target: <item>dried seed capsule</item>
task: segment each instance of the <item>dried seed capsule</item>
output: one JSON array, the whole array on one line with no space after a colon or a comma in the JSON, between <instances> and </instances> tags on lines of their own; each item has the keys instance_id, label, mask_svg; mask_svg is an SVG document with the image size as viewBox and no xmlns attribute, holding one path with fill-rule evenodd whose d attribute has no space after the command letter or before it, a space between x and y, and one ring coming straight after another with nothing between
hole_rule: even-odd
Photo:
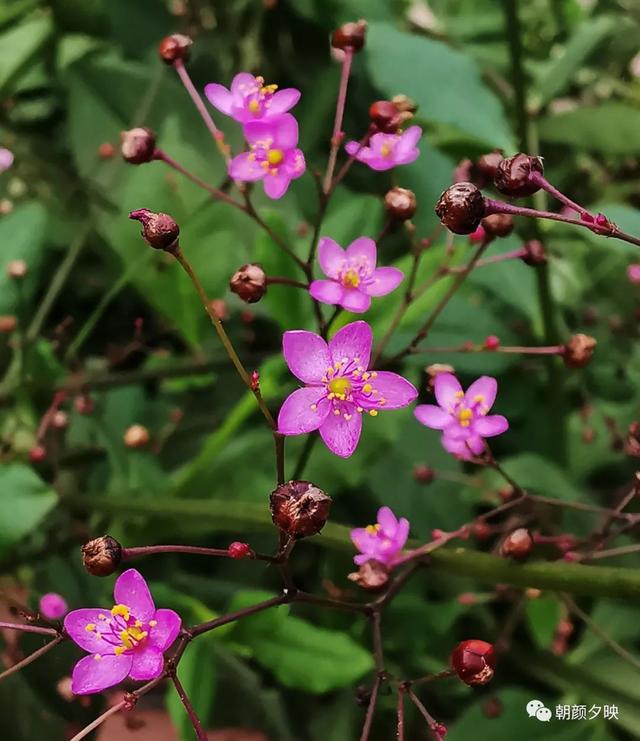
<instances>
[{"instance_id":1,"label":"dried seed capsule","mask_svg":"<svg viewBox=\"0 0 640 741\"><path fill-rule=\"evenodd\" d=\"M413 476L414 480L421 484L426 485L432 483L435 477L435 473L433 469L428 466L423 464L419 464L414 467L413 472Z\"/></svg>"},{"instance_id":2,"label":"dried seed capsule","mask_svg":"<svg viewBox=\"0 0 640 741\"><path fill-rule=\"evenodd\" d=\"M121 132L121 153L123 158L131 164L142 164L152 161L154 158L156 138L154 132L150 129L146 127L138 127Z\"/></svg>"},{"instance_id":3,"label":"dried seed capsule","mask_svg":"<svg viewBox=\"0 0 640 741\"><path fill-rule=\"evenodd\" d=\"M231 291L237 295L244 301L248 303L256 303L265 295L267 288L267 279L265 271L258 264L245 264L238 269L231 278L229 284Z\"/></svg>"},{"instance_id":4,"label":"dried seed capsule","mask_svg":"<svg viewBox=\"0 0 640 741\"><path fill-rule=\"evenodd\" d=\"M493 678L496 662L496 658L493 644L480 640L467 640L458 644L450 656L451 667L462 681L471 686L477 686L486 684Z\"/></svg>"},{"instance_id":5,"label":"dried seed capsule","mask_svg":"<svg viewBox=\"0 0 640 741\"><path fill-rule=\"evenodd\" d=\"M482 219L481 225L483 228L486 236L493 238L502 238L510 235L514 227L513 219L511 215L502 213L494 213Z\"/></svg>"},{"instance_id":6,"label":"dried seed capsule","mask_svg":"<svg viewBox=\"0 0 640 741\"><path fill-rule=\"evenodd\" d=\"M270 502L272 520L279 529L289 535L298 538L313 535L321 531L327 521L332 500L327 494L312 483L307 481L290 481L279 486L271 493Z\"/></svg>"},{"instance_id":7,"label":"dried seed capsule","mask_svg":"<svg viewBox=\"0 0 640 741\"><path fill-rule=\"evenodd\" d=\"M108 576L115 572L121 561L122 553L122 547L115 539L108 535L91 540L82 546L83 563L87 571L91 574L97 576Z\"/></svg>"},{"instance_id":8,"label":"dried seed capsule","mask_svg":"<svg viewBox=\"0 0 640 741\"><path fill-rule=\"evenodd\" d=\"M190 48L193 43L191 38L182 34L172 34L162 39L159 45L158 50L160 57L165 63L170 65L179 60L185 62L189 59Z\"/></svg>"},{"instance_id":9,"label":"dried seed capsule","mask_svg":"<svg viewBox=\"0 0 640 741\"><path fill-rule=\"evenodd\" d=\"M384 564L374 559L369 559L359 567L358 571L348 574L348 579L356 584L365 590L374 592L379 591L385 587L389 580L389 570Z\"/></svg>"},{"instance_id":10,"label":"dried seed capsule","mask_svg":"<svg viewBox=\"0 0 640 741\"><path fill-rule=\"evenodd\" d=\"M369 115L371 122L378 131L386 133L396 133L401 121L398 109L394 103L388 100L381 100L373 103L369 109Z\"/></svg>"},{"instance_id":11,"label":"dried seed capsule","mask_svg":"<svg viewBox=\"0 0 640 741\"><path fill-rule=\"evenodd\" d=\"M443 225L456 234L470 234L476 230L485 214L485 202L481 192L476 186L468 182L461 182L453 185L443 192L436 205L435 211Z\"/></svg>"},{"instance_id":12,"label":"dried seed capsule","mask_svg":"<svg viewBox=\"0 0 640 741\"><path fill-rule=\"evenodd\" d=\"M512 558L516 560L523 560L527 558L533 546L533 539L529 531L525 528L517 528L506 537L502 542L500 548L500 556L507 558Z\"/></svg>"},{"instance_id":13,"label":"dried seed capsule","mask_svg":"<svg viewBox=\"0 0 640 741\"><path fill-rule=\"evenodd\" d=\"M525 255L521 258L527 265L534 266L546 263L547 261L546 253L544 245L538 240L528 240L523 244L523 248L525 251Z\"/></svg>"},{"instance_id":14,"label":"dried seed capsule","mask_svg":"<svg viewBox=\"0 0 640 741\"><path fill-rule=\"evenodd\" d=\"M502 160L498 165L494 180L495 187L502 193L511 197L517 198L530 196L539 190L540 186L531 180L531 174L535 172L542 175L544 171L541 157L519 153L511 157Z\"/></svg>"},{"instance_id":15,"label":"dried seed capsule","mask_svg":"<svg viewBox=\"0 0 640 741\"><path fill-rule=\"evenodd\" d=\"M411 190L399 187L394 187L385 194L384 201L384 206L386 211L390 217L397 221L406 221L410 219L414 216L417 209L417 203L415 195Z\"/></svg>"},{"instance_id":16,"label":"dried seed capsule","mask_svg":"<svg viewBox=\"0 0 640 741\"><path fill-rule=\"evenodd\" d=\"M345 23L333 32L331 39L331 44L334 48L344 50L349 48L356 52L360 51L363 47L365 42L367 24L365 20L358 20L360 21Z\"/></svg>"},{"instance_id":17,"label":"dried seed capsule","mask_svg":"<svg viewBox=\"0 0 640 741\"><path fill-rule=\"evenodd\" d=\"M503 158L503 150L496 149L489 153L482 155L475 164L475 169L479 176L483 178L488 184L493 182L499 165Z\"/></svg>"},{"instance_id":18,"label":"dried seed capsule","mask_svg":"<svg viewBox=\"0 0 640 741\"><path fill-rule=\"evenodd\" d=\"M573 368L581 368L587 365L590 361L594 351L597 342L593 337L583 334L576 334L571 337L564 347L564 353L563 358L566 366Z\"/></svg>"},{"instance_id":19,"label":"dried seed capsule","mask_svg":"<svg viewBox=\"0 0 640 741\"><path fill-rule=\"evenodd\" d=\"M179 248L178 238L180 230L178 225L170 215L162 213L156 213L144 208L132 211L129 215L129 219L138 220L142 225L142 235L145 240L152 248L162 250L171 253L175 253Z\"/></svg>"}]
</instances>

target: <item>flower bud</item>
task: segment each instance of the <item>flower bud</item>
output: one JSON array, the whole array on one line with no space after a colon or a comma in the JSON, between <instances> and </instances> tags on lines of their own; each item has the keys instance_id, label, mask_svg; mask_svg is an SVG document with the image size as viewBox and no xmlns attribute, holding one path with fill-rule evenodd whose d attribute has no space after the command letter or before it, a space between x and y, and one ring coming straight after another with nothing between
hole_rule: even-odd
<instances>
[{"instance_id":1,"label":"flower bud","mask_svg":"<svg viewBox=\"0 0 640 741\"><path fill-rule=\"evenodd\" d=\"M433 469L426 465L420 464L422 465L416 465L413 470L413 476L414 480L421 484L426 485L432 483L435 477L435 473Z\"/></svg>"},{"instance_id":2,"label":"flower bud","mask_svg":"<svg viewBox=\"0 0 640 741\"><path fill-rule=\"evenodd\" d=\"M61 410L57 410L51 417L51 426L56 429L65 429L68 427L69 419L67 413Z\"/></svg>"},{"instance_id":3,"label":"flower bud","mask_svg":"<svg viewBox=\"0 0 640 741\"><path fill-rule=\"evenodd\" d=\"M476 230L484 216L485 210L485 203L482 194L478 188L469 182L461 182L453 185L443 192L436 205L435 211L443 225L455 234L470 234Z\"/></svg>"},{"instance_id":4,"label":"flower bud","mask_svg":"<svg viewBox=\"0 0 640 741\"><path fill-rule=\"evenodd\" d=\"M100 159L107 160L112 158L115 154L115 149L114 145L110 142L104 142L99 145L98 150L98 155Z\"/></svg>"},{"instance_id":5,"label":"flower bud","mask_svg":"<svg viewBox=\"0 0 640 741\"><path fill-rule=\"evenodd\" d=\"M538 240L528 240L521 246L525 251L525 255L521 258L527 265L534 266L546 263L547 261L546 252L543 244Z\"/></svg>"},{"instance_id":6,"label":"flower bud","mask_svg":"<svg viewBox=\"0 0 640 741\"><path fill-rule=\"evenodd\" d=\"M378 131L385 133L396 133L400 124L399 110L392 101L385 100L381 100L373 103L369 109L369 115L371 122Z\"/></svg>"},{"instance_id":7,"label":"flower bud","mask_svg":"<svg viewBox=\"0 0 640 741\"><path fill-rule=\"evenodd\" d=\"M498 165L494 180L495 187L502 193L511 197L517 198L530 196L539 190L540 186L531 179L531 174L535 172L542 175L544 171L541 157L519 153L511 157L502 160Z\"/></svg>"},{"instance_id":8,"label":"flower bud","mask_svg":"<svg viewBox=\"0 0 640 741\"><path fill-rule=\"evenodd\" d=\"M487 239L487 234L481 222L480 224L473 232L469 234L469 240L470 244L479 244Z\"/></svg>"},{"instance_id":9,"label":"flower bud","mask_svg":"<svg viewBox=\"0 0 640 741\"><path fill-rule=\"evenodd\" d=\"M583 334L576 334L571 337L569 341L565 344L563 358L566 366L572 368L581 368L587 365L590 361L597 342L593 337Z\"/></svg>"},{"instance_id":10,"label":"flower bud","mask_svg":"<svg viewBox=\"0 0 640 741\"><path fill-rule=\"evenodd\" d=\"M28 271L28 267L26 262L20 258L15 260L11 260L7 265L6 273L8 277L14 280L19 280L25 277Z\"/></svg>"},{"instance_id":11,"label":"flower bud","mask_svg":"<svg viewBox=\"0 0 640 741\"><path fill-rule=\"evenodd\" d=\"M458 644L450 656L450 665L460 679L469 686L478 686L486 684L493 678L496 663L496 658L493 645L481 640L467 640Z\"/></svg>"},{"instance_id":12,"label":"flower bud","mask_svg":"<svg viewBox=\"0 0 640 741\"><path fill-rule=\"evenodd\" d=\"M123 439L124 442L127 447L136 449L145 447L149 443L150 437L147 428L139 424L134 424L127 429L124 434Z\"/></svg>"},{"instance_id":13,"label":"flower bud","mask_svg":"<svg viewBox=\"0 0 640 741\"><path fill-rule=\"evenodd\" d=\"M192 39L185 35L176 33L162 39L159 45L158 50L161 59L167 64L172 65L175 61L180 60L185 62L189 59L190 48L193 43Z\"/></svg>"},{"instance_id":14,"label":"flower bud","mask_svg":"<svg viewBox=\"0 0 640 741\"><path fill-rule=\"evenodd\" d=\"M231 278L229 284L231 291L237 295L247 303L256 303L265 295L267 288L267 279L265 271L258 264L245 264L238 269Z\"/></svg>"},{"instance_id":15,"label":"flower bud","mask_svg":"<svg viewBox=\"0 0 640 741\"><path fill-rule=\"evenodd\" d=\"M167 214L161 213L156 213L144 208L130 212L129 217L131 219L140 221L143 227L141 233L146 242L153 248L175 254L179 248L178 238L180 231L179 227L173 218Z\"/></svg>"},{"instance_id":16,"label":"flower bud","mask_svg":"<svg viewBox=\"0 0 640 741\"><path fill-rule=\"evenodd\" d=\"M13 332L17 327L18 323L16 317L12 315L0 315L0 334L9 334Z\"/></svg>"},{"instance_id":17,"label":"flower bud","mask_svg":"<svg viewBox=\"0 0 640 741\"><path fill-rule=\"evenodd\" d=\"M350 49L354 52L360 51L363 47L365 42L367 23L364 19L359 21L346 23L334 31L331 38L331 44L333 48L343 50Z\"/></svg>"},{"instance_id":18,"label":"flower bud","mask_svg":"<svg viewBox=\"0 0 640 741\"><path fill-rule=\"evenodd\" d=\"M393 97L391 101L400 113L409 113L413 115L417 112L419 106L414 100L404 94L399 94Z\"/></svg>"},{"instance_id":19,"label":"flower bud","mask_svg":"<svg viewBox=\"0 0 640 741\"><path fill-rule=\"evenodd\" d=\"M624 442L624 451L628 456L640 458L640 422L634 421L629 426Z\"/></svg>"},{"instance_id":20,"label":"flower bud","mask_svg":"<svg viewBox=\"0 0 640 741\"><path fill-rule=\"evenodd\" d=\"M374 592L379 591L385 587L389 580L389 570L384 564L374 559L369 559L359 567L358 571L348 574L348 579L356 584L365 590Z\"/></svg>"},{"instance_id":21,"label":"flower bud","mask_svg":"<svg viewBox=\"0 0 640 741\"><path fill-rule=\"evenodd\" d=\"M121 152L123 159L131 164L139 165L154 160L155 146L156 141L155 134L151 129L144 127L137 127L135 128L121 132Z\"/></svg>"},{"instance_id":22,"label":"flower bud","mask_svg":"<svg viewBox=\"0 0 640 741\"><path fill-rule=\"evenodd\" d=\"M413 217L417 208L417 203L415 195L411 190L399 187L394 187L385 194L384 201L384 206L387 213L391 218L397 221L407 221Z\"/></svg>"},{"instance_id":23,"label":"flower bud","mask_svg":"<svg viewBox=\"0 0 640 741\"><path fill-rule=\"evenodd\" d=\"M227 320L229 315L228 308L226 302L222 299L212 299L210 302L210 308L214 315L221 321Z\"/></svg>"},{"instance_id":24,"label":"flower bud","mask_svg":"<svg viewBox=\"0 0 640 741\"><path fill-rule=\"evenodd\" d=\"M484 521L481 520L476 522L472 526L471 531L474 537L479 541L483 541L488 539L492 535L492 530L490 526Z\"/></svg>"},{"instance_id":25,"label":"flower bud","mask_svg":"<svg viewBox=\"0 0 640 741\"><path fill-rule=\"evenodd\" d=\"M500 238L507 237L513 231L514 225L512 215L500 213L494 213L482 219L481 225L484 229L486 235L491 238Z\"/></svg>"},{"instance_id":26,"label":"flower bud","mask_svg":"<svg viewBox=\"0 0 640 741\"><path fill-rule=\"evenodd\" d=\"M29 452L29 460L33 463L39 463L43 461L47 458L47 451L45 447L41 445L35 445Z\"/></svg>"},{"instance_id":27,"label":"flower bud","mask_svg":"<svg viewBox=\"0 0 640 741\"><path fill-rule=\"evenodd\" d=\"M278 486L272 493L270 497L270 507L273 522L280 530L289 535L298 538L316 534L321 531L327 521L332 500L328 495L312 483L307 481L290 481Z\"/></svg>"},{"instance_id":28,"label":"flower bud","mask_svg":"<svg viewBox=\"0 0 640 741\"><path fill-rule=\"evenodd\" d=\"M528 556L533 546L533 539L529 531L525 528L518 528L509 534L502 542L500 548L500 555L505 558L512 558L516 560L525 560Z\"/></svg>"},{"instance_id":29,"label":"flower bud","mask_svg":"<svg viewBox=\"0 0 640 741\"><path fill-rule=\"evenodd\" d=\"M65 600L60 594L51 592L42 596L39 602L39 613L44 617L50 620L57 620L63 617L68 611L68 606Z\"/></svg>"},{"instance_id":30,"label":"flower bud","mask_svg":"<svg viewBox=\"0 0 640 741\"><path fill-rule=\"evenodd\" d=\"M496 149L489 153L483 155L476 161L475 168L478 174L488 183L493 182L499 165L503 159L503 150Z\"/></svg>"},{"instance_id":31,"label":"flower bud","mask_svg":"<svg viewBox=\"0 0 640 741\"><path fill-rule=\"evenodd\" d=\"M240 560L251 557L253 555L253 551L247 543L237 541L233 541L228 547L228 553L229 557L236 560Z\"/></svg>"},{"instance_id":32,"label":"flower bud","mask_svg":"<svg viewBox=\"0 0 640 741\"><path fill-rule=\"evenodd\" d=\"M83 562L85 569L91 574L95 576L108 576L115 572L121 561L122 553L122 547L115 539L108 535L91 540L82 546Z\"/></svg>"},{"instance_id":33,"label":"flower bud","mask_svg":"<svg viewBox=\"0 0 640 741\"><path fill-rule=\"evenodd\" d=\"M489 335L484 339L483 347L487 350L497 350L500 346L500 340L497 336L493 335Z\"/></svg>"},{"instance_id":34,"label":"flower bud","mask_svg":"<svg viewBox=\"0 0 640 741\"><path fill-rule=\"evenodd\" d=\"M89 415L93 413L95 406L93 399L87 394L82 394L75 398L74 403L74 407L77 412L82 415Z\"/></svg>"}]
</instances>

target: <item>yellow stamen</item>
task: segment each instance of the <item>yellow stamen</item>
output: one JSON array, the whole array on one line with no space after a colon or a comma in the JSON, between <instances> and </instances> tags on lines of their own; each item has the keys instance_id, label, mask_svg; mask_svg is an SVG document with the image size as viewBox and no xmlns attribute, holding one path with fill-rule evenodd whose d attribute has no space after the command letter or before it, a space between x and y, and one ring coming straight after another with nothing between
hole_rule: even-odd
<instances>
[{"instance_id":1,"label":"yellow stamen","mask_svg":"<svg viewBox=\"0 0 640 741\"><path fill-rule=\"evenodd\" d=\"M376 525L367 525L365 529L367 533L372 534L376 534L381 528L382 527L378 524L374 524Z\"/></svg>"},{"instance_id":2,"label":"yellow stamen","mask_svg":"<svg viewBox=\"0 0 640 741\"><path fill-rule=\"evenodd\" d=\"M387 157L391 154L392 150L392 148L387 144L383 144L380 151L382 156L383 157Z\"/></svg>"},{"instance_id":3,"label":"yellow stamen","mask_svg":"<svg viewBox=\"0 0 640 741\"><path fill-rule=\"evenodd\" d=\"M94 656L94 660L98 661L101 660L102 656L99 654L95 654Z\"/></svg>"},{"instance_id":4,"label":"yellow stamen","mask_svg":"<svg viewBox=\"0 0 640 741\"><path fill-rule=\"evenodd\" d=\"M355 288L359 286L360 282L360 277L358 273L352 269L348 269L342 276L341 280L342 284L346 287L350 287Z\"/></svg>"},{"instance_id":5,"label":"yellow stamen","mask_svg":"<svg viewBox=\"0 0 640 741\"><path fill-rule=\"evenodd\" d=\"M329 398L331 398L331 394L344 398L351 390L352 387L350 381L344 377L338 377L331 380L328 385L329 391L330 391Z\"/></svg>"},{"instance_id":6,"label":"yellow stamen","mask_svg":"<svg viewBox=\"0 0 640 741\"><path fill-rule=\"evenodd\" d=\"M111 613L114 617L117 616L121 616L128 621L130 616L130 612L129 608L125 605L121 604L117 604L111 609Z\"/></svg>"},{"instance_id":7,"label":"yellow stamen","mask_svg":"<svg viewBox=\"0 0 640 741\"><path fill-rule=\"evenodd\" d=\"M251 100L248 104L248 108L251 113L255 114L259 112L260 110L260 106L259 102L255 100Z\"/></svg>"},{"instance_id":8,"label":"yellow stamen","mask_svg":"<svg viewBox=\"0 0 640 741\"><path fill-rule=\"evenodd\" d=\"M374 409L373 409L369 411L369 415L373 417L377 416L378 415L378 411Z\"/></svg>"},{"instance_id":9,"label":"yellow stamen","mask_svg":"<svg viewBox=\"0 0 640 741\"><path fill-rule=\"evenodd\" d=\"M370 393L373 389L373 388L370 383L366 383L363 387L362 389L364 393Z\"/></svg>"},{"instance_id":10,"label":"yellow stamen","mask_svg":"<svg viewBox=\"0 0 640 741\"><path fill-rule=\"evenodd\" d=\"M156 627L157 625L157 620L150 620L149 622L149 626L152 627Z\"/></svg>"},{"instance_id":11,"label":"yellow stamen","mask_svg":"<svg viewBox=\"0 0 640 741\"><path fill-rule=\"evenodd\" d=\"M269 149L267 153L267 160L270 165L279 165L283 161L284 157L284 151L277 149Z\"/></svg>"},{"instance_id":12,"label":"yellow stamen","mask_svg":"<svg viewBox=\"0 0 640 741\"><path fill-rule=\"evenodd\" d=\"M96 625L92 623L90 623L85 626L85 630L88 632L92 632L95 631L96 627Z\"/></svg>"}]
</instances>

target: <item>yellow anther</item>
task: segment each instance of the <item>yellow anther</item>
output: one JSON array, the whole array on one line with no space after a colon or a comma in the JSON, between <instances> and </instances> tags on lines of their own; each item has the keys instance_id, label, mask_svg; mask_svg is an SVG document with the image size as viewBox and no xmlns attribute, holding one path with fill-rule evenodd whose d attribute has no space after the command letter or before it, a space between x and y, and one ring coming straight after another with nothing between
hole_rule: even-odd
<instances>
[{"instance_id":1,"label":"yellow anther","mask_svg":"<svg viewBox=\"0 0 640 741\"><path fill-rule=\"evenodd\" d=\"M376 379L378 375L379 374L375 371L374 371L370 373L370 375L372 379Z\"/></svg>"},{"instance_id":2,"label":"yellow anther","mask_svg":"<svg viewBox=\"0 0 640 741\"><path fill-rule=\"evenodd\" d=\"M369 372L365 372L362 376L362 378L365 382L366 381L370 378L371 374Z\"/></svg>"},{"instance_id":3,"label":"yellow anther","mask_svg":"<svg viewBox=\"0 0 640 741\"><path fill-rule=\"evenodd\" d=\"M129 620L130 615L130 611L127 605L119 604L114 606L111 610L111 614L114 616L122 616L125 620Z\"/></svg>"},{"instance_id":4,"label":"yellow anther","mask_svg":"<svg viewBox=\"0 0 640 741\"><path fill-rule=\"evenodd\" d=\"M350 381L344 377L337 377L329 382L328 386L330 393L327 398L332 398L332 395L344 399L351 390L352 388Z\"/></svg>"},{"instance_id":5,"label":"yellow anther","mask_svg":"<svg viewBox=\"0 0 640 741\"><path fill-rule=\"evenodd\" d=\"M270 165L279 165L283 161L284 157L284 151L277 149L269 149L267 155L267 160Z\"/></svg>"},{"instance_id":6,"label":"yellow anther","mask_svg":"<svg viewBox=\"0 0 640 741\"><path fill-rule=\"evenodd\" d=\"M106 615L102 614L99 614L98 617L101 620L105 620L107 619Z\"/></svg>"},{"instance_id":7,"label":"yellow anther","mask_svg":"<svg viewBox=\"0 0 640 741\"><path fill-rule=\"evenodd\" d=\"M381 528L382 527L378 524L374 524L376 525L367 525L365 529L367 533L372 534L376 534Z\"/></svg>"},{"instance_id":8,"label":"yellow anther","mask_svg":"<svg viewBox=\"0 0 640 741\"><path fill-rule=\"evenodd\" d=\"M116 646L114 650L115 655L118 656L122 655L126 650L125 646Z\"/></svg>"},{"instance_id":9,"label":"yellow anther","mask_svg":"<svg viewBox=\"0 0 640 741\"><path fill-rule=\"evenodd\" d=\"M461 390L457 391L456 391L454 395L456 398L460 398L464 397L464 392Z\"/></svg>"},{"instance_id":10,"label":"yellow anther","mask_svg":"<svg viewBox=\"0 0 640 741\"><path fill-rule=\"evenodd\" d=\"M260 106L259 102L255 100L251 100L248 104L248 108L251 113L255 114L259 112L260 110Z\"/></svg>"},{"instance_id":11,"label":"yellow anther","mask_svg":"<svg viewBox=\"0 0 640 741\"><path fill-rule=\"evenodd\" d=\"M88 632L92 632L96 630L96 625L93 623L89 623L85 626L85 630Z\"/></svg>"},{"instance_id":12,"label":"yellow anther","mask_svg":"<svg viewBox=\"0 0 640 741\"><path fill-rule=\"evenodd\" d=\"M341 414L339 409L334 409L334 415L336 416L340 416L340 414Z\"/></svg>"},{"instance_id":13,"label":"yellow anther","mask_svg":"<svg viewBox=\"0 0 640 741\"><path fill-rule=\"evenodd\" d=\"M312 411L317 411L317 404L312 404L310 408L311 408Z\"/></svg>"},{"instance_id":14,"label":"yellow anther","mask_svg":"<svg viewBox=\"0 0 640 741\"><path fill-rule=\"evenodd\" d=\"M484 395L479 394L475 396L474 397L474 402L479 403L484 402L485 398Z\"/></svg>"},{"instance_id":15,"label":"yellow anther","mask_svg":"<svg viewBox=\"0 0 640 741\"><path fill-rule=\"evenodd\" d=\"M387 157L391 154L392 150L392 148L386 143L381 146L381 151L380 149L381 154L383 157Z\"/></svg>"},{"instance_id":16,"label":"yellow anther","mask_svg":"<svg viewBox=\"0 0 640 741\"><path fill-rule=\"evenodd\" d=\"M373 388L370 383L366 383L363 387L362 389L364 393L372 393L370 392L374 389Z\"/></svg>"},{"instance_id":17,"label":"yellow anther","mask_svg":"<svg viewBox=\"0 0 640 741\"><path fill-rule=\"evenodd\" d=\"M99 654L95 654L94 656L94 660L98 661L101 660L102 656Z\"/></svg>"},{"instance_id":18,"label":"yellow anther","mask_svg":"<svg viewBox=\"0 0 640 741\"><path fill-rule=\"evenodd\" d=\"M156 627L157 625L157 620L150 620L149 622L149 626L152 627Z\"/></svg>"},{"instance_id":19,"label":"yellow anther","mask_svg":"<svg viewBox=\"0 0 640 741\"><path fill-rule=\"evenodd\" d=\"M378 411L374 409L373 409L368 412L370 416L374 417L378 415Z\"/></svg>"},{"instance_id":20,"label":"yellow anther","mask_svg":"<svg viewBox=\"0 0 640 741\"><path fill-rule=\"evenodd\" d=\"M345 420L348 421L352 418L352 415L346 413L343 415Z\"/></svg>"},{"instance_id":21,"label":"yellow anther","mask_svg":"<svg viewBox=\"0 0 640 741\"><path fill-rule=\"evenodd\" d=\"M342 284L346 287L358 287L360 283L360 277L358 273L352 269L348 269L342 276L341 280Z\"/></svg>"}]
</instances>

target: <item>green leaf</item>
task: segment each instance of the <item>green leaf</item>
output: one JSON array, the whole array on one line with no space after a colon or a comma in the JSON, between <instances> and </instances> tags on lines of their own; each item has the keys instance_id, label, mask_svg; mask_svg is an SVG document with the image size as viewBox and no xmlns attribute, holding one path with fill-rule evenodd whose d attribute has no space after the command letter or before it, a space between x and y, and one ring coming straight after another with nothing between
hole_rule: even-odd
<instances>
[{"instance_id":1,"label":"green leaf","mask_svg":"<svg viewBox=\"0 0 640 741\"><path fill-rule=\"evenodd\" d=\"M608 101L593 107L581 107L567 113L545 117L541 120L539 130L541 138L544 142L611 155L635 155L640 148L640 110L624 103L613 101Z\"/></svg>"},{"instance_id":2,"label":"green leaf","mask_svg":"<svg viewBox=\"0 0 640 741\"><path fill-rule=\"evenodd\" d=\"M24 21L18 25L11 28L0 35L0 93L5 94L11 83L15 78L35 57L52 34L53 28L50 16L41 16Z\"/></svg>"},{"instance_id":3,"label":"green leaf","mask_svg":"<svg viewBox=\"0 0 640 741\"><path fill-rule=\"evenodd\" d=\"M483 83L478 67L469 55L442 42L398 31L387 25L373 23L369 25L366 49L366 62L374 83L388 98L403 92L419 104L417 118L422 121L452 126L482 144L512 150L514 145L507 121L499 101Z\"/></svg>"},{"instance_id":4,"label":"green leaf","mask_svg":"<svg viewBox=\"0 0 640 741\"><path fill-rule=\"evenodd\" d=\"M524 453L502 460L501 464L505 471L522 487L531 491L545 496L558 498L564 500L580 501L584 499L581 491L565 474L563 470L550 461L538 455L528 453ZM496 473L490 473L491 478L503 483L501 478Z\"/></svg>"},{"instance_id":5,"label":"green leaf","mask_svg":"<svg viewBox=\"0 0 640 741\"><path fill-rule=\"evenodd\" d=\"M335 689L352 685L374 667L371 654L344 632L319 627L299 618L288 615L288 608L280 606L247 618L237 624L231 638L251 651L254 659L275 674L279 681L286 686L307 691L316 694L322 694ZM259 591L237 593L229 610L236 610L269 598L271 594Z\"/></svg>"},{"instance_id":6,"label":"green leaf","mask_svg":"<svg viewBox=\"0 0 640 741\"><path fill-rule=\"evenodd\" d=\"M562 605L558 600L552 597L541 597L534 599L528 599L526 606L526 619L529 630L537 644L541 648L549 648L554 637L555 631L562 614Z\"/></svg>"},{"instance_id":7,"label":"green leaf","mask_svg":"<svg viewBox=\"0 0 640 741\"><path fill-rule=\"evenodd\" d=\"M34 471L25 465L12 463L4 466L0 471L0 504L3 514L0 520L0 551L6 551L13 547L22 539L38 527L55 506L57 501L56 493L46 484L42 481Z\"/></svg>"}]
</instances>

